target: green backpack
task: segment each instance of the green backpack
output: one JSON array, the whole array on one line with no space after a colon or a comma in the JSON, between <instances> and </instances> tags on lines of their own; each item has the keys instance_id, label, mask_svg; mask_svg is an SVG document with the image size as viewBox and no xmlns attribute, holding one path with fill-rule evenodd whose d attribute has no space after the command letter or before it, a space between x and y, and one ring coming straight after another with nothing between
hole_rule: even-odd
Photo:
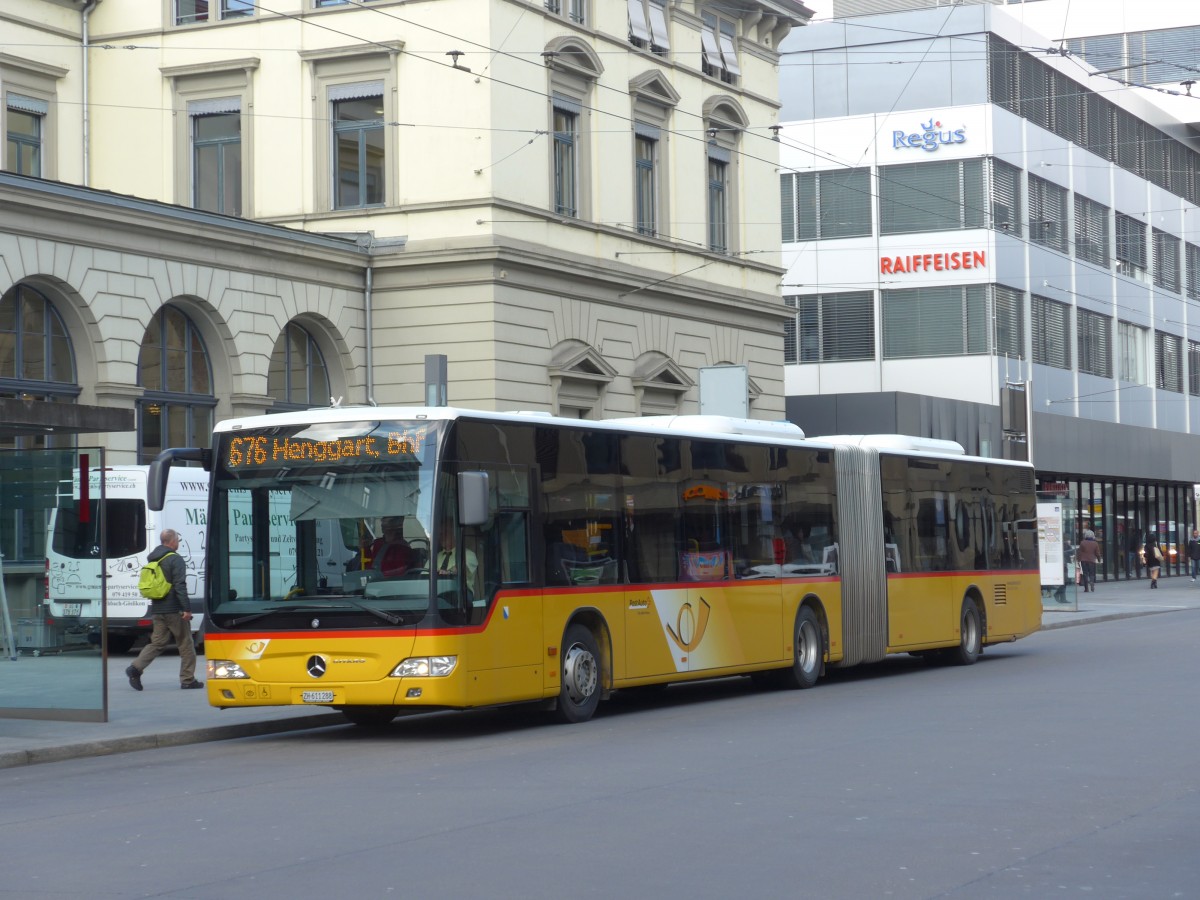
<instances>
[{"instance_id":1,"label":"green backpack","mask_svg":"<svg viewBox=\"0 0 1200 900\"><path fill-rule=\"evenodd\" d=\"M174 553L169 552L158 560L144 564L140 570L138 588L142 596L153 601L164 599L171 592L173 585L167 578L161 567L161 561Z\"/></svg>"}]
</instances>

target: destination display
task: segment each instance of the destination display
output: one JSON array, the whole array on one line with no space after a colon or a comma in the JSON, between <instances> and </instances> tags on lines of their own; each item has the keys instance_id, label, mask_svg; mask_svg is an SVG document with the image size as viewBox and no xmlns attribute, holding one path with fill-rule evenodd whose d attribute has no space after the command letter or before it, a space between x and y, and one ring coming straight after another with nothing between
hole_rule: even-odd
<instances>
[{"instance_id":1,"label":"destination display","mask_svg":"<svg viewBox=\"0 0 1200 900\"><path fill-rule=\"evenodd\" d=\"M262 467L271 468L307 463L328 463L383 460L412 461L420 457L428 441L436 438L436 423L377 430L370 434L322 439L304 436L303 432L293 436L257 435L232 436L228 439L226 465L230 470L242 470Z\"/></svg>"}]
</instances>

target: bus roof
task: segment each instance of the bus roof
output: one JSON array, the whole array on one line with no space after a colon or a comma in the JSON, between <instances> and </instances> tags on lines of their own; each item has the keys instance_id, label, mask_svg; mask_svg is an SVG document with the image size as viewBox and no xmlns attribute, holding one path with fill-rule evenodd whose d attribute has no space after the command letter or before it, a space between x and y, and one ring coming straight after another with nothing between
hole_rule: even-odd
<instances>
[{"instance_id":1,"label":"bus roof","mask_svg":"<svg viewBox=\"0 0 1200 900\"><path fill-rule=\"evenodd\" d=\"M680 415L588 420L555 416L544 412L530 411L497 412L459 407L395 406L354 405L300 410L223 420L213 428L215 434L283 427L369 421L454 421L462 418L517 423L535 423L646 434L671 433L675 435L708 438L742 439L753 443L786 444L832 449L840 445L851 445L883 451L951 459L972 459L1022 467L1031 467L1024 461L968 456L961 445L952 441L893 434L865 435L837 435L808 438L800 427L788 421L762 420L709 415Z\"/></svg>"}]
</instances>

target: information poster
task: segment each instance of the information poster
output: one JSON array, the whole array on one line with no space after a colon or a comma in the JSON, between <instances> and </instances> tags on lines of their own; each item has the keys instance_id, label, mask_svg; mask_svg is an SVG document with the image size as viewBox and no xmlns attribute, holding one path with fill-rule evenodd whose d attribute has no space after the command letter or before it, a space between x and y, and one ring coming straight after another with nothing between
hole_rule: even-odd
<instances>
[{"instance_id":1,"label":"information poster","mask_svg":"<svg viewBox=\"0 0 1200 900\"><path fill-rule=\"evenodd\" d=\"M1062 502L1037 502L1038 526L1038 541L1041 581L1043 585L1059 586L1065 584Z\"/></svg>"}]
</instances>

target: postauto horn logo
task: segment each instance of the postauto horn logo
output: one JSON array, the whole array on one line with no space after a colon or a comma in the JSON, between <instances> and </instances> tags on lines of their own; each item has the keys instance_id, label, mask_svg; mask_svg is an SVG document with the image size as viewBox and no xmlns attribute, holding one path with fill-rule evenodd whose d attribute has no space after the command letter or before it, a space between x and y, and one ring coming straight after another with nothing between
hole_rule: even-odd
<instances>
[{"instance_id":1,"label":"postauto horn logo","mask_svg":"<svg viewBox=\"0 0 1200 900\"><path fill-rule=\"evenodd\" d=\"M932 117L929 121L921 124L921 133L908 133L898 130L893 131L893 149L909 148L916 149L922 149L928 152L935 152L940 146L965 143L965 126L954 130L943 129L942 123Z\"/></svg>"}]
</instances>

